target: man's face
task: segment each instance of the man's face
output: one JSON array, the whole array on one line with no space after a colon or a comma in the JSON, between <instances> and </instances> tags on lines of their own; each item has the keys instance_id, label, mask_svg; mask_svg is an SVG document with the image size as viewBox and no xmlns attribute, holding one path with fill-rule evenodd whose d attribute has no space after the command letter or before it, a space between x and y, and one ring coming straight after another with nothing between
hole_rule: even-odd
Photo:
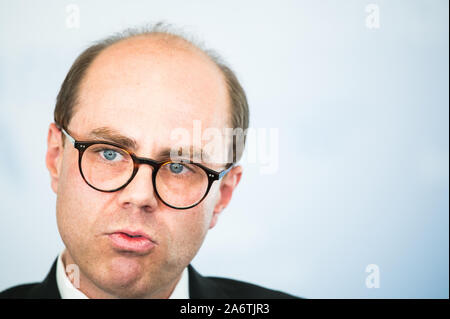
<instances>
[{"instance_id":1,"label":"man's face","mask_svg":"<svg viewBox=\"0 0 450 319\"><path fill-rule=\"evenodd\" d=\"M67 248L66 263L76 263L81 269L81 290L92 296L141 297L167 297L183 270L195 256L202 243L209 228L214 226L218 214L229 201L232 190L238 183L240 176L239 168L226 176L228 184L214 182L209 194L199 205L187 210L177 210L164 205L156 196L152 183L152 166L141 165L137 174L128 186L117 192L107 193L98 191L87 185L80 175L78 164L78 151L68 142L57 151L56 144L62 137L51 125L49 135L49 147L47 162L52 178L52 186L57 195L57 221L60 234ZM78 103L68 128L71 135L78 140L92 140L91 131L105 126L137 141L136 155L154 159L161 150L169 148L178 141L171 140L171 132L178 128L186 129L193 136L193 120L200 120L202 128L213 127L221 129L229 126L229 102L223 78L214 65L197 52L168 45L161 41L145 39L141 37L120 42L102 52L90 67L81 85ZM156 244L148 253L142 254L117 250L112 243L109 234L123 229L145 232ZM224 165L206 164L217 172L223 169Z\"/></svg>"}]
</instances>

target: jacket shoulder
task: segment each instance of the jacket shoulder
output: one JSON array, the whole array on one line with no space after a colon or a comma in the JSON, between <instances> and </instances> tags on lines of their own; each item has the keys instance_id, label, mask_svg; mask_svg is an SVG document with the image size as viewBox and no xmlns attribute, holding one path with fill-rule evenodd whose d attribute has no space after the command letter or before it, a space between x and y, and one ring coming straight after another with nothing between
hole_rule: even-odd
<instances>
[{"instance_id":1,"label":"jacket shoulder","mask_svg":"<svg viewBox=\"0 0 450 319\"><path fill-rule=\"evenodd\" d=\"M298 299L300 298L280 291L267 288L254 284L242 281L227 278L217 277L205 277L210 280L215 282L215 284L223 290L226 294L232 298L241 299Z\"/></svg>"},{"instance_id":2,"label":"jacket shoulder","mask_svg":"<svg viewBox=\"0 0 450 319\"><path fill-rule=\"evenodd\" d=\"M207 276L203 276L195 270L193 266L190 263L188 267L189 273L189 293L191 299L298 299L300 298L280 291L270 289L250 283L232 279L220 277Z\"/></svg>"},{"instance_id":3,"label":"jacket shoulder","mask_svg":"<svg viewBox=\"0 0 450 319\"><path fill-rule=\"evenodd\" d=\"M61 297L57 286L56 277L56 270L57 258L53 263L53 264L49 272L46 277L42 282L23 284L12 287L0 292L0 299L60 299Z\"/></svg>"},{"instance_id":4,"label":"jacket shoulder","mask_svg":"<svg viewBox=\"0 0 450 319\"><path fill-rule=\"evenodd\" d=\"M11 287L1 292L0 293L0 299L23 299L32 298L33 292L39 284L40 283L31 283L29 284L24 284Z\"/></svg>"}]
</instances>

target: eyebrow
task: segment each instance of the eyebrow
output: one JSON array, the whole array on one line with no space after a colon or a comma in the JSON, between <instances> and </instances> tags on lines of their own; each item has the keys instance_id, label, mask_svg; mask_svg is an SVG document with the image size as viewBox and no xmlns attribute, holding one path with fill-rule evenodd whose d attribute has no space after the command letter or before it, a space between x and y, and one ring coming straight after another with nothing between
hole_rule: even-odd
<instances>
[{"instance_id":1,"label":"eyebrow","mask_svg":"<svg viewBox=\"0 0 450 319\"><path fill-rule=\"evenodd\" d=\"M108 141L119 145L126 149L131 151L136 152L139 146L135 139L129 137L122 134L118 131L109 127L100 127L93 130L88 134L89 138L101 141ZM202 162L209 161L210 157L205 151L201 149L197 149L192 145L188 146L183 146L179 147L178 158L180 159L186 157L181 154L181 149L189 149L190 160L200 158ZM156 155L156 159L170 159L171 157L172 148L167 147L159 151Z\"/></svg>"},{"instance_id":2,"label":"eyebrow","mask_svg":"<svg viewBox=\"0 0 450 319\"><path fill-rule=\"evenodd\" d=\"M102 127L92 130L88 135L89 137L98 140L103 140L115 143L120 145L127 149L135 151L138 147L138 143L132 138L123 135L117 131L111 128L107 127Z\"/></svg>"}]
</instances>

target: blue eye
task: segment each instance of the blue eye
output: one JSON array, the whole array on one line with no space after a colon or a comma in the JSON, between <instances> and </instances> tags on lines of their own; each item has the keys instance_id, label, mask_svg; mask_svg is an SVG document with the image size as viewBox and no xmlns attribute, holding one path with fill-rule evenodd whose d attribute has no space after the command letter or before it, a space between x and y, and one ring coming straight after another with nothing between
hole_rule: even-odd
<instances>
[{"instance_id":1,"label":"blue eye","mask_svg":"<svg viewBox=\"0 0 450 319\"><path fill-rule=\"evenodd\" d=\"M169 165L170 171L173 173L177 174L181 173L184 167L182 164L176 163L172 163L170 164Z\"/></svg>"},{"instance_id":2,"label":"blue eye","mask_svg":"<svg viewBox=\"0 0 450 319\"><path fill-rule=\"evenodd\" d=\"M102 154L105 159L109 161L110 161L114 160L117 156L117 152L116 152L112 150L107 149L107 150L102 151Z\"/></svg>"}]
</instances>

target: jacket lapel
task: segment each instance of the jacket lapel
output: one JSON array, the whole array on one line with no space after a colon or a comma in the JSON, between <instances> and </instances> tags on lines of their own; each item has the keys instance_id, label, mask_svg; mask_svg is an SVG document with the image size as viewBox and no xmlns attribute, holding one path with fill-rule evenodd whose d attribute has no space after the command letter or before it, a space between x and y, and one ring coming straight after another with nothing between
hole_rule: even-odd
<instances>
[{"instance_id":1,"label":"jacket lapel","mask_svg":"<svg viewBox=\"0 0 450 319\"><path fill-rule=\"evenodd\" d=\"M33 287L29 292L29 298L61 299L61 297L57 286L56 279L56 268L57 260L56 258L49 272L43 282Z\"/></svg>"},{"instance_id":2,"label":"jacket lapel","mask_svg":"<svg viewBox=\"0 0 450 319\"><path fill-rule=\"evenodd\" d=\"M191 265L188 266L189 278L189 294L190 299L225 299L230 297L211 279L206 277L201 276Z\"/></svg>"}]
</instances>

